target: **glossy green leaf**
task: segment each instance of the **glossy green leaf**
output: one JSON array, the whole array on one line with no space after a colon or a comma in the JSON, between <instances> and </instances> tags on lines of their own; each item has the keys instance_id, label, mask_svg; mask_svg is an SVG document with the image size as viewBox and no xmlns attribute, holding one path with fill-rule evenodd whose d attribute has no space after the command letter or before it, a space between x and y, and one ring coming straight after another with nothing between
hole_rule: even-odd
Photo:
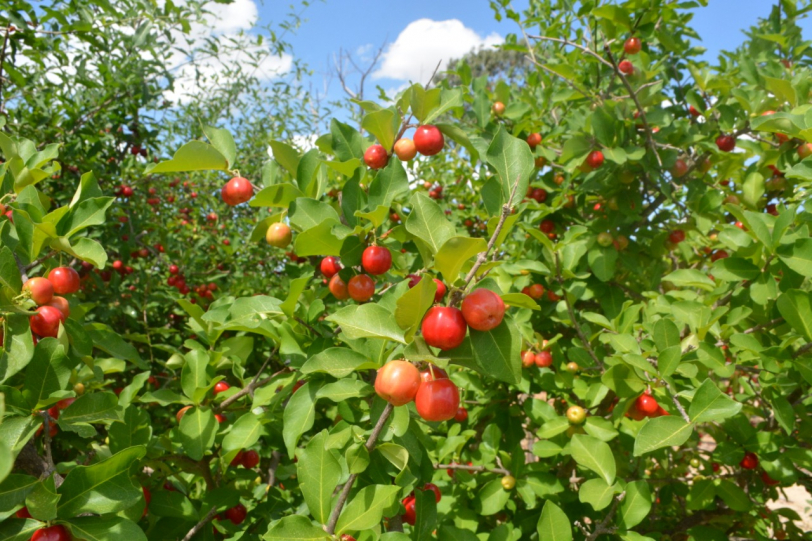
<instances>
[{"instance_id":1,"label":"glossy green leaf","mask_svg":"<svg viewBox=\"0 0 812 541\"><path fill-rule=\"evenodd\" d=\"M326 431L323 431L310 440L304 452L300 452L297 467L300 489L311 513L315 519L323 524L327 522L331 509L331 498L341 477L341 468L333 450L326 449L325 445Z\"/></svg>"},{"instance_id":2,"label":"glossy green leaf","mask_svg":"<svg viewBox=\"0 0 812 541\"><path fill-rule=\"evenodd\" d=\"M732 399L720 391L714 382L710 379L706 379L703 383L696 391L688 411L689 416L694 423L714 421L719 421L737 414L742 409L742 404Z\"/></svg>"},{"instance_id":3,"label":"glossy green leaf","mask_svg":"<svg viewBox=\"0 0 812 541\"><path fill-rule=\"evenodd\" d=\"M641 429L636 436L634 448L634 456L640 456L658 449L665 447L682 445L691 435L693 428L693 424L685 422L681 417L675 416L663 416L649 420Z\"/></svg>"},{"instance_id":4,"label":"glossy green leaf","mask_svg":"<svg viewBox=\"0 0 812 541\"><path fill-rule=\"evenodd\" d=\"M385 485L369 485L358 491L352 498L340 514L336 527L336 533L340 534L348 532L354 532L372 528L381 522L384 510L392 505L400 491L400 487Z\"/></svg>"},{"instance_id":5,"label":"glossy green leaf","mask_svg":"<svg viewBox=\"0 0 812 541\"><path fill-rule=\"evenodd\" d=\"M596 473L609 485L613 484L616 476L616 466L614 456L609 445L598 439L588 435L576 434L571 441L571 454L573 458L578 464L591 470Z\"/></svg>"},{"instance_id":6,"label":"glossy green leaf","mask_svg":"<svg viewBox=\"0 0 812 541\"><path fill-rule=\"evenodd\" d=\"M369 304L347 306L338 310L326 319L340 326L345 337L350 339L367 338L380 338L405 343L402 330L398 326L393 314L378 304L368 303Z\"/></svg>"},{"instance_id":7,"label":"glossy green leaf","mask_svg":"<svg viewBox=\"0 0 812 541\"><path fill-rule=\"evenodd\" d=\"M572 529L570 520L564 512L552 501L549 500L545 502L537 527L539 538L548 541L573 541Z\"/></svg>"}]
</instances>

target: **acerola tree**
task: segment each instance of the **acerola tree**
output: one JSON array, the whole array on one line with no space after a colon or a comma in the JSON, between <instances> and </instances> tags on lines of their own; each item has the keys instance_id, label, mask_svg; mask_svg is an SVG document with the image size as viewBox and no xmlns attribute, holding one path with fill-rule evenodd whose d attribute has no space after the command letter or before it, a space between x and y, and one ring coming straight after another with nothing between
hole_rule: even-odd
<instances>
[{"instance_id":1,"label":"acerola tree","mask_svg":"<svg viewBox=\"0 0 812 541\"><path fill-rule=\"evenodd\" d=\"M59 177L60 152L52 129L32 142L36 127L20 109L1 133L0 382L0 539L242 539L287 540L562 539L685 540L806 538L799 516L766 506L792 483L812 488L812 367L812 245L806 208L812 172L808 162L810 73L798 21L810 7L786 0L749 33L750 40L713 67L697 58L687 7L658 0L608 3L532 0L524 13L495 1L496 14L519 24L504 49L524 54L529 64L507 82L473 72L465 60L435 86L413 84L389 100L361 102L363 133L335 118L309 149L300 149L284 129L259 135L260 124L227 117L185 144L194 128L179 119L155 135L156 147L173 146L173 158L147 162L131 155L118 170L92 158L79 178ZM262 162L255 140L269 140L273 159ZM168 5L168 20L191 15ZM111 186L98 183L102 173L118 175ZM118 148L112 139L89 149Z\"/></svg>"}]
</instances>

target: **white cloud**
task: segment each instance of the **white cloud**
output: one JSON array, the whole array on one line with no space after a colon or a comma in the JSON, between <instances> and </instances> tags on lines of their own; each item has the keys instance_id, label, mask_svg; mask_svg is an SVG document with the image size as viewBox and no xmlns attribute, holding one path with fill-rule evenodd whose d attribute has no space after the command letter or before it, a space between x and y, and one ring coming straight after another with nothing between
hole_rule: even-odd
<instances>
[{"instance_id":1,"label":"white cloud","mask_svg":"<svg viewBox=\"0 0 812 541\"><path fill-rule=\"evenodd\" d=\"M472 50L482 47L490 47L502 43L503 38L494 32L483 38L473 30L464 26L460 20L454 19L443 21L436 21L429 19L419 19L411 23L402 31L384 54L382 65L372 76L376 79L385 78L425 83L439 62L441 62L440 70L446 68L449 61L461 57Z\"/></svg>"}]
</instances>

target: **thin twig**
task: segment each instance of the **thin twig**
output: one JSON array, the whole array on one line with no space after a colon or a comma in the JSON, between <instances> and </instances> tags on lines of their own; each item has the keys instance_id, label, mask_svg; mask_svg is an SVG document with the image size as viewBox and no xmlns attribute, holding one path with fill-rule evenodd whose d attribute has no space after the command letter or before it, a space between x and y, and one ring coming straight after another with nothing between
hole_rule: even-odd
<instances>
[{"instance_id":1,"label":"thin twig","mask_svg":"<svg viewBox=\"0 0 812 541\"><path fill-rule=\"evenodd\" d=\"M676 394L672 394L671 398L673 402L683 418L687 423L691 422L689 417L687 413L681 403L680 403Z\"/></svg>"},{"instance_id":2,"label":"thin twig","mask_svg":"<svg viewBox=\"0 0 812 541\"><path fill-rule=\"evenodd\" d=\"M257 388L261 387L273 380L276 376L289 370L288 366L283 369L260 381L258 379L264 369L275 355L278 350L278 346L275 347L253 379L249 384L238 392L224 400L219 406L215 406L212 408L216 411L223 411L229 406L237 400L252 392Z\"/></svg>"},{"instance_id":3,"label":"thin twig","mask_svg":"<svg viewBox=\"0 0 812 541\"><path fill-rule=\"evenodd\" d=\"M26 271L31 269L42 263L44 261L58 254L58 251L53 250L46 255L39 258L33 262L25 266Z\"/></svg>"},{"instance_id":4,"label":"thin twig","mask_svg":"<svg viewBox=\"0 0 812 541\"><path fill-rule=\"evenodd\" d=\"M574 81L560 73L537 61L529 56L524 56L538 67L562 79L577 92L581 94L595 103L601 102L598 98L592 95L577 85Z\"/></svg>"},{"instance_id":5,"label":"thin twig","mask_svg":"<svg viewBox=\"0 0 812 541\"><path fill-rule=\"evenodd\" d=\"M540 40L551 41L574 47L595 58L600 62L609 67L613 67L611 63L606 60L596 52L586 47L562 38L556 38L545 36L536 36L530 35L528 38Z\"/></svg>"},{"instance_id":6,"label":"thin twig","mask_svg":"<svg viewBox=\"0 0 812 541\"><path fill-rule=\"evenodd\" d=\"M347 500L353 485L357 477L357 474L351 474L344 486L332 511L327 524L326 529L327 533L333 535L340 514ZM383 411L378 421L365 445L368 451L372 451L379 436L383 429L385 423L395 408L391 403L387 403L387 405Z\"/></svg>"},{"instance_id":7,"label":"thin twig","mask_svg":"<svg viewBox=\"0 0 812 541\"><path fill-rule=\"evenodd\" d=\"M269 466L269 470L267 486L267 491L274 486L276 479L276 471L280 463L281 455L279 451L276 450L272 452L271 461Z\"/></svg>"},{"instance_id":8,"label":"thin twig","mask_svg":"<svg viewBox=\"0 0 812 541\"><path fill-rule=\"evenodd\" d=\"M587 541L594 541L601 535L614 532L614 528L608 528L607 525L614 517L620 504L625 497L625 492L623 492L618 495L609 511L602 521L597 525L592 533L587 537Z\"/></svg>"},{"instance_id":9,"label":"thin twig","mask_svg":"<svg viewBox=\"0 0 812 541\"><path fill-rule=\"evenodd\" d=\"M496 473L504 475L511 475L510 471L504 468L488 468L484 466L471 466L460 464L435 464L434 469L442 469L461 470L475 472Z\"/></svg>"},{"instance_id":10,"label":"thin twig","mask_svg":"<svg viewBox=\"0 0 812 541\"><path fill-rule=\"evenodd\" d=\"M571 322L577 333L581 342L588 353L595 363L597 367L602 367L603 363L597 356L576 319L573 308L569 300L567 291L564 289L562 293L568 312ZM554 253L556 267L557 279L563 290L563 276L561 270L561 265L559 256L557 252Z\"/></svg>"},{"instance_id":11,"label":"thin twig","mask_svg":"<svg viewBox=\"0 0 812 541\"><path fill-rule=\"evenodd\" d=\"M21 280L25 283L28 279L27 270L25 266L19 258L19 256L15 253L13 253L14 257L16 263L21 276Z\"/></svg>"},{"instance_id":12,"label":"thin twig","mask_svg":"<svg viewBox=\"0 0 812 541\"><path fill-rule=\"evenodd\" d=\"M798 350L792 355L793 358L797 358L801 356L811 349L812 349L812 342L808 342L810 343L807 343Z\"/></svg>"},{"instance_id":13,"label":"thin twig","mask_svg":"<svg viewBox=\"0 0 812 541\"><path fill-rule=\"evenodd\" d=\"M209 511L183 538L182 541L189 541L208 523L214 518L217 513L217 507L212 507Z\"/></svg>"}]
</instances>

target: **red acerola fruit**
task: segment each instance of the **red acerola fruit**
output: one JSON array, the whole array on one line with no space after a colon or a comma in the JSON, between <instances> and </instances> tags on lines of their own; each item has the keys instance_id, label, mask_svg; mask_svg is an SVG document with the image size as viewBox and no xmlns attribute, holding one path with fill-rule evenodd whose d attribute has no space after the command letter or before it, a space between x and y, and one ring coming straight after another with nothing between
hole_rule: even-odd
<instances>
[{"instance_id":1,"label":"red acerola fruit","mask_svg":"<svg viewBox=\"0 0 812 541\"><path fill-rule=\"evenodd\" d=\"M245 469L252 469L258 465L260 461L260 457L257 451L253 450L249 450L244 452L242 458L241 463Z\"/></svg>"},{"instance_id":2,"label":"red acerola fruit","mask_svg":"<svg viewBox=\"0 0 812 541\"><path fill-rule=\"evenodd\" d=\"M30 298L39 306L46 304L51 301L54 294L53 284L48 279L40 277L29 278L23 285L22 291L30 293Z\"/></svg>"},{"instance_id":3,"label":"red acerola fruit","mask_svg":"<svg viewBox=\"0 0 812 541\"><path fill-rule=\"evenodd\" d=\"M72 268L68 267L58 267L51 270L48 276L48 280L53 286L54 293L61 295L70 294L74 293L79 290L80 284L80 278L78 272Z\"/></svg>"},{"instance_id":4,"label":"red acerola fruit","mask_svg":"<svg viewBox=\"0 0 812 541\"><path fill-rule=\"evenodd\" d=\"M604 162L604 154L600 151L592 151L587 157L586 161L587 165L593 169L599 168Z\"/></svg>"},{"instance_id":5,"label":"red acerola fruit","mask_svg":"<svg viewBox=\"0 0 812 541\"><path fill-rule=\"evenodd\" d=\"M635 55L639 53L642 47L642 44L639 38L633 37L629 37L624 44L624 50L626 54L631 55Z\"/></svg>"},{"instance_id":6,"label":"red acerola fruit","mask_svg":"<svg viewBox=\"0 0 812 541\"><path fill-rule=\"evenodd\" d=\"M59 328L59 324L65 320L63 313L59 310L51 306L40 306L37 310L35 315L31 316L29 320L31 329L33 332L41 337L49 337L56 338Z\"/></svg>"},{"instance_id":7,"label":"red acerola fruit","mask_svg":"<svg viewBox=\"0 0 812 541\"><path fill-rule=\"evenodd\" d=\"M337 257L331 256L323 258L320 264L320 269L323 275L328 279L333 277L337 273L341 270L341 266Z\"/></svg>"},{"instance_id":8,"label":"red acerola fruit","mask_svg":"<svg viewBox=\"0 0 812 541\"><path fill-rule=\"evenodd\" d=\"M535 149L542 141L542 137L540 133L531 133L526 140L531 149Z\"/></svg>"},{"instance_id":9,"label":"red acerola fruit","mask_svg":"<svg viewBox=\"0 0 812 541\"><path fill-rule=\"evenodd\" d=\"M340 275L336 274L330 279L328 286L329 290L337 300L346 300L349 296L348 287L346 283L341 279Z\"/></svg>"},{"instance_id":10,"label":"red acerola fruit","mask_svg":"<svg viewBox=\"0 0 812 541\"><path fill-rule=\"evenodd\" d=\"M358 302L366 302L373 297L375 289L375 282L367 275L361 274L355 276L350 279L347 285L347 290L349 297Z\"/></svg>"},{"instance_id":11,"label":"red acerola fruit","mask_svg":"<svg viewBox=\"0 0 812 541\"><path fill-rule=\"evenodd\" d=\"M242 504L238 504L238 505L225 511L225 515L226 519L230 520L234 525L238 525L242 523L245 519L247 515L247 509Z\"/></svg>"},{"instance_id":12,"label":"red acerola fruit","mask_svg":"<svg viewBox=\"0 0 812 541\"><path fill-rule=\"evenodd\" d=\"M463 317L470 328L480 331L488 331L493 329L499 325L503 320L505 309L505 305L500 296L493 292L483 288L475 290L466 296L461 305Z\"/></svg>"},{"instance_id":13,"label":"red acerola fruit","mask_svg":"<svg viewBox=\"0 0 812 541\"><path fill-rule=\"evenodd\" d=\"M253 195L253 188L250 181L248 179L241 177L234 177L223 186L221 193L223 199L228 205L233 206L249 201Z\"/></svg>"},{"instance_id":14,"label":"red acerola fruit","mask_svg":"<svg viewBox=\"0 0 812 541\"><path fill-rule=\"evenodd\" d=\"M459 407L454 417L454 421L461 423L467 421L468 417L468 410L462 407Z\"/></svg>"},{"instance_id":15,"label":"red acerola fruit","mask_svg":"<svg viewBox=\"0 0 812 541\"><path fill-rule=\"evenodd\" d=\"M375 392L383 399L395 406L402 406L412 401L417 393L421 383L421 376L419 371L412 363L402 360L394 360L383 365L377 372L375 383Z\"/></svg>"},{"instance_id":16,"label":"red acerola fruit","mask_svg":"<svg viewBox=\"0 0 812 541\"><path fill-rule=\"evenodd\" d=\"M731 152L735 148L736 144L736 138L730 135L720 135L716 140L716 144L720 151L727 152Z\"/></svg>"},{"instance_id":17,"label":"red acerola fruit","mask_svg":"<svg viewBox=\"0 0 812 541\"><path fill-rule=\"evenodd\" d=\"M645 392L637 398L634 405L636 409L640 414L651 417L657 413L660 407L655 398Z\"/></svg>"},{"instance_id":18,"label":"red acerola fruit","mask_svg":"<svg viewBox=\"0 0 812 541\"><path fill-rule=\"evenodd\" d=\"M436 379L448 379L448 373L443 369L433 365L429 365L429 367L425 369L420 372L420 377L422 382L432 381Z\"/></svg>"},{"instance_id":19,"label":"red acerola fruit","mask_svg":"<svg viewBox=\"0 0 812 541\"><path fill-rule=\"evenodd\" d=\"M454 418L458 411L460 400L459 390L455 384L449 379L435 379L435 380L421 383L419 388L415 397L415 405L418 413L424 420L434 422L446 421Z\"/></svg>"},{"instance_id":20,"label":"red acerola fruit","mask_svg":"<svg viewBox=\"0 0 812 541\"><path fill-rule=\"evenodd\" d=\"M402 517L402 521L410 525L414 526L416 519L416 515L415 498L412 496L407 496L402 502L405 508L405 513Z\"/></svg>"},{"instance_id":21,"label":"red acerola fruit","mask_svg":"<svg viewBox=\"0 0 812 541\"><path fill-rule=\"evenodd\" d=\"M374 275L379 275L384 274L392 267L392 257L390 252L386 247L378 246L368 246L364 251L362 255L362 266L367 273Z\"/></svg>"},{"instance_id":22,"label":"red acerola fruit","mask_svg":"<svg viewBox=\"0 0 812 541\"><path fill-rule=\"evenodd\" d=\"M363 155L364 161L369 168L376 170L385 167L388 161L389 157L385 148L379 144L369 146Z\"/></svg>"},{"instance_id":23,"label":"red acerola fruit","mask_svg":"<svg viewBox=\"0 0 812 541\"><path fill-rule=\"evenodd\" d=\"M628 60L622 60L618 65L619 71L625 75L629 76L634 73L634 67L632 63Z\"/></svg>"},{"instance_id":24,"label":"red acerola fruit","mask_svg":"<svg viewBox=\"0 0 812 541\"><path fill-rule=\"evenodd\" d=\"M685 232L682 230L674 230L669 235L669 241L675 244L678 244L685 240Z\"/></svg>"},{"instance_id":25,"label":"red acerola fruit","mask_svg":"<svg viewBox=\"0 0 812 541\"><path fill-rule=\"evenodd\" d=\"M555 228L555 222L550 219L545 219L540 223L539 228L542 232L547 234L552 233Z\"/></svg>"},{"instance_id":26,"label":"red acerola fruit","mask_svg":"<svg viewBox=\"0 0 812 541\"><path fill-rule=\"evenodd\" d=\"M440 490L438 486L432 483L427 483L423 486L422 490L427 491L431 490L434 494L436 503L440 502L442 495Z\"/></svg>"},{"instance_id":27,"label":"red acerola fruit","mask_svg":"<svg viewBox=\"0 0 812 541\"><path fill-rule=\"evenodd\" d=\"M29 541L71 541L70 535L64 527L60 525L55 525L50 527L40 529L34 532Z\"/></svg>"},{"instance_id":28,"label":"red acerola fruit","mask_svg":"<svg viewBox=\"0 0 812 541\"><path fill-rule=\"evenodd\" d=\"M434 302L437 303L441 302L447 292L447 289L445 285L440 279L434 278L435 283L437 288L435 293Z\"/></svg>"},{"instance_id":29,"label":"red acerola fruit","mask_svg":"<svg viewBox=\"0 0 812 541\"><path fill-rule=\"evenodd\" d=\"M68 301L64 297L58 296L54 296L49 303L43 306L50 306L55 308L59 310L63 315L65 320L69 317L70 313L70 305Z\"/></svg>"},{"instance_id":30,"label":"red acerola fruit","mask_svg":"<svg viewBox=\"0 0 812 541\"><path fill-rule=\"evenodd\" d=\"M442 133L435 125L422 125L417 128L414 135L413 140L416 148L419 153L426 156L431 156L435 155L441 151L444 145L444 138Z\"/></svg>"},{"instance_id":31,"label":"red acerola fruit","mask_svg":"<svg viewBox=\"0 0 812 541\"><path fill-rule=\"evenodd\" d=\"M443 350L448 350L459 346L464 340L467 329L467 325L464 317L462 311L454 307L434 306L428 310L423 320L421 327L422 336L430 346L439 348Z\"/></svg>"},{"instance_id":32,"label":"red acerola fruit","mask_svg":"<svg viewBox=\"0 0 812 541\"><path fill-rule=\"evenodd\" d=\"M551 352L544 350L534 355L534 361L537 366L543 368L552 366L553 362L553 358Z\"/></svg>"},{"instance_id":33,"label":"red acerola fruit","mask_svg":"<svg viewBox=\"0 0 812 541\"><path fill-rule=\"evenodd\" d=\"M752 470L759 466L759 460L756 454L751 452L746 452L743 458L740 463L740 466L744 469Z\"/></svg>"},{"instance_id":34,"label":"red acerola fruit","mask_svg":"<svg viewBox=\"0 0 812 541\"><path fill-rule=\"evenodd\" d=\"M220 382L216 383L213 389L213 392L215 396L229 389L231 387L230 386L227 382L223 381L218 381Z\"/></svg>"}]
</instances>

